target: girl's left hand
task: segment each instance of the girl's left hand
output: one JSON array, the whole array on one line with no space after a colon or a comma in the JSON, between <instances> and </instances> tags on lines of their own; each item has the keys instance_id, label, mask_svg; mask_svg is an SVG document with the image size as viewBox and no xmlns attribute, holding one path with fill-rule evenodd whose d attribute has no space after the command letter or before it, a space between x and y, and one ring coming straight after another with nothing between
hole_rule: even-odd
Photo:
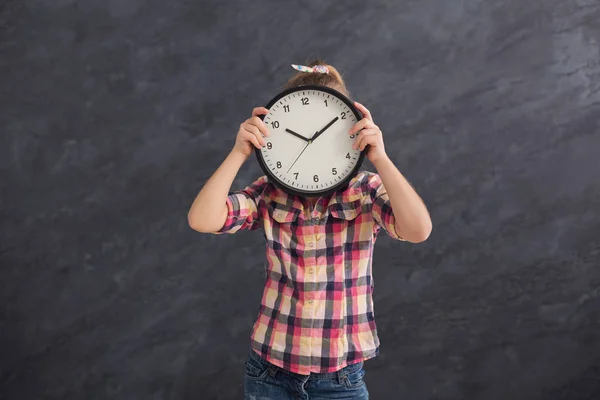
<instances>
[{"instance_id":1,"label":"girl's left hand","mask_svg":"<svg viewBox=\"0 0 600 400\"><path fill-rule=\"evenodd\" d=\"M357 122L349 131L349 135L359 132L353 145L353 149L360 149L362 152L368 144L369 148L366 154L368 159L373 163L383 158L387 157L384 146L382 133L378 126L374 123L371 115L368 109L358 102L354 102L354 104L359 111L363 114L363 119Z\"/></svg>"}]
</instances>

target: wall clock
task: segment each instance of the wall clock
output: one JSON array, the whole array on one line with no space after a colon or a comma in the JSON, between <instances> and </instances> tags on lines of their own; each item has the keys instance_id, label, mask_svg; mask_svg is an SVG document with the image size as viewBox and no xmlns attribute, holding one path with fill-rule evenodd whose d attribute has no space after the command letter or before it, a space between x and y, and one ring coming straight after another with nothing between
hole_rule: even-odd
<instances>
[{"instance_id":1,"label":"wall clock","mask_svg":"<svg viewBox=\"0 0 600 400\"><path fill-rule=\"evenodd\" d=\"M283 91L273 98L266 107L270 112L261 117L267 125L271 136L265 138L266 146L255 151L260 166L271 182L288 193L308 197L326 195L344 188L357 173L362 164L366 150L362 151L352 149L355 135L347 135L350 128L363 117L347 97L332 88L314 85L305 85Z\"/></svg>"}]
</instances>

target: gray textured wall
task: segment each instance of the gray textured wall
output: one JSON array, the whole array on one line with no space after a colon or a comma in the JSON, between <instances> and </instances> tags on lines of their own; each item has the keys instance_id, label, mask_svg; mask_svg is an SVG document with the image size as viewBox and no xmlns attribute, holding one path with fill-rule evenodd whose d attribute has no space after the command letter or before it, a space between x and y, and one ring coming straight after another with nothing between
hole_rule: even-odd
<instances>
[{"instance_id":1,"label":"gray textured wall","mask_svg":"<svg viewBox=\"0 0 600 400\"><path fill-rule=\"evenodd\" d=\"M262 288L262 237L257 231L217 237L191 231L185 217L194 196L230 150L238 127L254 106L266 104L294 71L288 66L318 55L343 70L353 97L368 106L385 136L388 153L422 196L431 211L434 230L428 242L415 246L380 236L374 260L376 316L382 344L380 356L366 363L366 380L373 399L588 399L600 397L600 166L600 0L449 0L330 2L223 1L145 0L4 0L0 2L0 399L241 399L245 355ZM253 158L234 183L237 190L261 173Z\"/></svg>"}]
</instances>

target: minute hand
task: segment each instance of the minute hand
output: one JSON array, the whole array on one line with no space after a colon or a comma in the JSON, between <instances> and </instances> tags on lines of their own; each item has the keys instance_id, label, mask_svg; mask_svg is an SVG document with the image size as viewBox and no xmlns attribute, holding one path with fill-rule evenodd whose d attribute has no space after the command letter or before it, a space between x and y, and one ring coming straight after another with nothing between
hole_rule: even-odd
<instances>
[{"instance_id":1,"label":"minute hand","mask_svg":"<svg viewBox=\"0 0 600 400\"><path fill-rule=\"evenodd\" d=\"M314 141L324 132L339 119L339 117L335 117L332 121L327 124L323 129L319 131L311 138L311 142Z\"/></svg>"}]
</instances>

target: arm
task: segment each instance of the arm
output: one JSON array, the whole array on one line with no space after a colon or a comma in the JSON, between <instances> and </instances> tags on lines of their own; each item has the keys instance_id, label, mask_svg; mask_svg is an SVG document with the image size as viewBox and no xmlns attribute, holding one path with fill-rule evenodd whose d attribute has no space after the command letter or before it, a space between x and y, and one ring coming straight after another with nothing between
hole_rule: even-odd
<instances>
[{"instance_id":1,"label":"arm","mask_svg":"<svg viewBox=\"0 0 600 400\"><path fill-rule=\"evenodd\" d=\"M228 216L227 198L232 184L240 168L253 152L255 147L260 148L266 144L262 136L269 136L266 126L258 115L269 113L267 108L258 107L253 110L252 117L241 124L236 138L236 142L233 149L225 160L205 184L194 201L188 213L188 223L192 229L206 233L219 231L223 228Z\"/></svg>"},{"instance_id":2,"label":"arm","mask_svg":"<svg viewBox=\"0 0 600 400\"><path fill-rule=\"evenodd\" d=\"M228 212L227 206L225 200L227 197L233 182L239 170L248 157L240 152L232 150L220 166L205 184L194 201L188 213L188 221L191 228L200 232L215 232L222 228L226 220Z\"/></svg>"},{"instance_id":3,"label":"arm","mask_svg":"<svg viewBox=\"0 0 600 400\"><path fill-rule=\"evenodd\" d=\"M429 236L432 230L432 223L427 209L424 203L420 197L389 158L386 156L377 160L373 163L379 174L387 192L395 218L395 228L397 233L408 242L417 243L425 241Z\"/></svg>"},{"instance_id":4,"label":"arm","mask_svg":"<svg viewBox=\"0 0 600 400\"><path fill-rule=\"evenodd\" d=\"M393 214L393 227L398 235L403 239L412 243L424 242L429 236L432 230L432 223L426 206L407 180L403 176L386 154L381 130L375 125L368 109L358 102L354 103L364 117L351 128L349 134L360 132L355 140L353 147L362 151L368 146L367 156L376 168L383 184L382 192L386 192Z\"/></svg>"}]
</instances>

